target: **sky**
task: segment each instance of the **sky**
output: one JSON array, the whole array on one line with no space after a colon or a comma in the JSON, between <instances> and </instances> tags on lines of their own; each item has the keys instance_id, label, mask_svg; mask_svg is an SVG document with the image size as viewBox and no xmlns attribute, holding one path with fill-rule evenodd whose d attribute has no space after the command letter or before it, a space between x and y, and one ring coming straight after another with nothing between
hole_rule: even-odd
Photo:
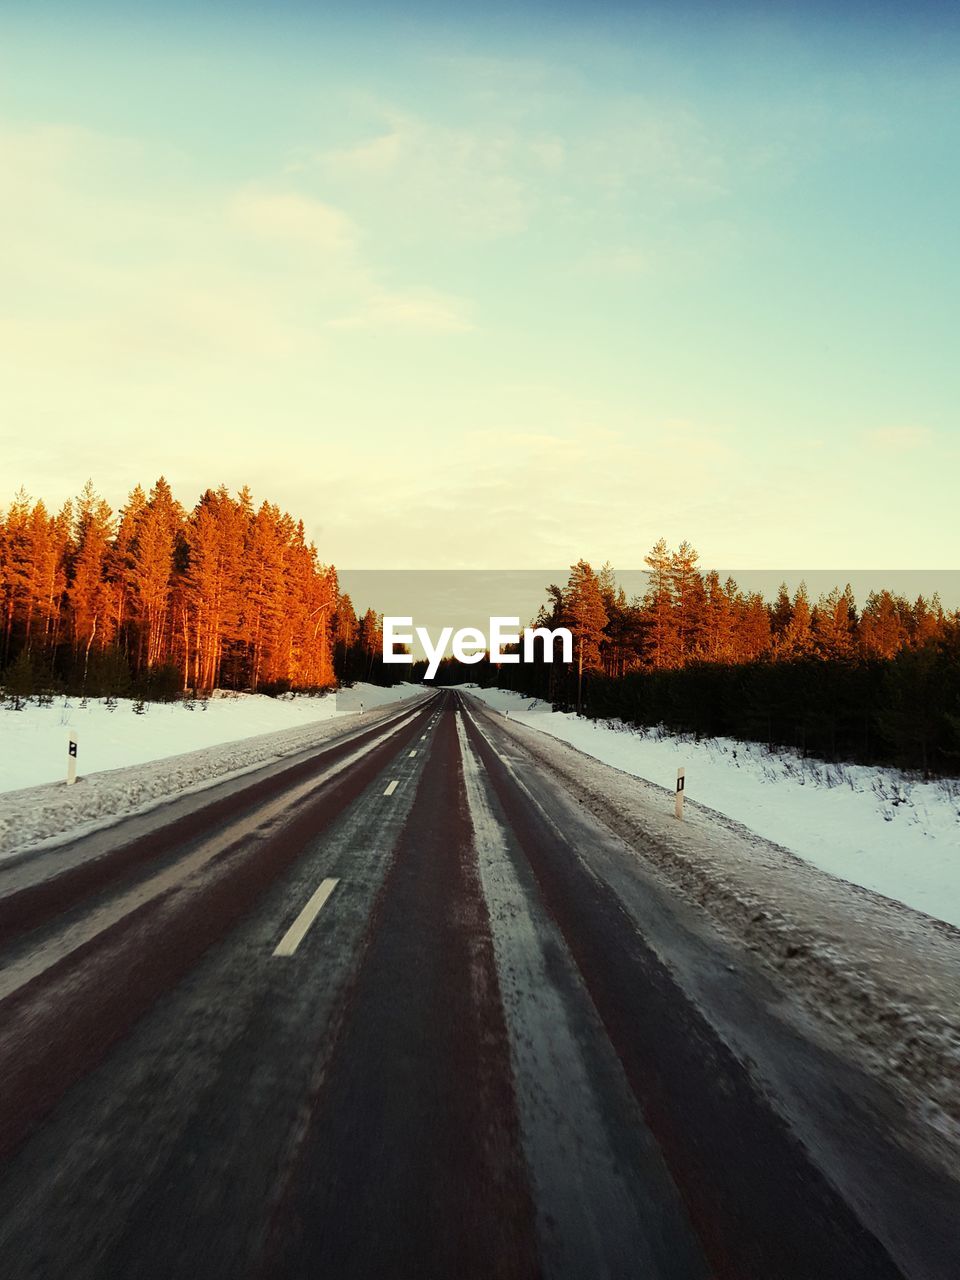
<instances>
[{"instance_id":1,"label":"sky","mask_svg":"<svg viewBox=\"0 0 960 1280\"><path fill-rule=\"evenodd\" d=\"M349 569L531 568L589 559L637 569L656 538L692 541L705 563L741 568L956 568L960 563L957 299L960 295L960 27L954 5L446 4L30 4L9 0L0 8L0 505L21 486L55 507L91 477L113 506L163 473L187 506L209 485L243 486L301 516L324 561Z\"/></svg>"}]
</instances>

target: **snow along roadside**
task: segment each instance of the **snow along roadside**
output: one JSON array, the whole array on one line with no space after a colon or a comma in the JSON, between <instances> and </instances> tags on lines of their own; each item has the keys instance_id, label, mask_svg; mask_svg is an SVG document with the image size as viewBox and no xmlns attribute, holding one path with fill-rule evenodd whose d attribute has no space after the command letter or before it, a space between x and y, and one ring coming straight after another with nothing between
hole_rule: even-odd
<instances>
[{"instance_id":1,"label":"snow along roadside","mask_svg":"<svg viewBox=\"0 0 960 1280\"><path fill-rule=\"evenodd\" d=\"M921 780L889 767L826 762L803 757L788 749L773 751L760 744L721 738L701 739L631 726L618 720L598 721L552 710L551 704L498 689L481 689L475 695L509 718L565 741L613 767L656 784L671 786L679 766L686 769L687 801L693 798L830 873L960 928L960 779Z\"/></svg>"},{"instance_id":2,"label":"snow along roadside","mask_svg":"<svg viewBox=\"0 0 960 1280\"><path fill-rule=\"evenodd\" d=\"M672 883L686 900L704 911L725 934L751 951L814 1019L826 1023L831 1034L857 1051L857 1059L902 1095L907 1088L920 1115L938 1138L942 1155L955 1164L960 1146L960 930L864 888L839 880L721 814L687 800L684 823L674 820L672 793L601 762L562 741L491 712L479 699L469 698L475 715L492 721L563 784L565 790Z\"/></svg>"},{"instance_id":3,"label":"snow along roadside","mask_svg":"<svg viewBox=\"0 0 960 1280\"><path fill-rule=\"evenodd\" d=\"M372 711L329 718L295 728L275 731L148 762L80 777L72 788L55 782L0 794L0 861L28 851L35 851L85 835L125 817L146 811L172 799L189 794L278 760L312 748L358 728L374 726L390 718L408 713L427 693L384 705Z\"/></svg>"}]
</instances>

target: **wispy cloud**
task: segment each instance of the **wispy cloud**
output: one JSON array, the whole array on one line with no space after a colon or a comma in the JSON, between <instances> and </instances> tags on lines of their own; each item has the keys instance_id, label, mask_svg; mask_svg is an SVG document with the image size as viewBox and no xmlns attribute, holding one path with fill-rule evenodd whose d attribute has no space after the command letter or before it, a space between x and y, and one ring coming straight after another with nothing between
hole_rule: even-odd
<instances>
[{"instance_id":1,"label":"wispy cloud","mask_svg":"<svg viewBox=\"0 0 960 1280\"><path fill-rule=\"evenodd\" d=\"M154 366L163 360L175 378L178 360L191 370L203 359L305 360L330 344L337 329L401 329L411 333L467 332L467 304L424 279L388 284L376 266L360 225L339 207L287 182L253 179L233 189L184 177L167 149L68 126L0 127L0 327L6 351L23 367L114 368L118 360Z\"/></svg>"},{"instance_id":2,"label":"wispy cloud","mask_svg":"<svg viewBox=\"0 0 960 1280\"><path fill-rule=\"evenodd\" d=\"M653 200L714 199L729 195L733 179L731 157L719 131L710 127L699 112L681 105L658 103L628 96L610 104L598 136L582 139L577 160L584 175L590 173L606 192L649 203Z\"/></svg>"},{"instance_id":3,"label":"wispy cloud","mask_svg":"<svg viewBox=\"0 0 960 1280\"><path fill-rule=\"evenodd\" d=\"M321 151L297 151L288 162L290 171L310 171L358 204L379 206L387 194L391 221L397 232L422 238L440 233L457 238L487 239L518 234L527 228L541 200L537 179L562 171L566 152L561 138L540 131L528 135L506 126L486 129L444 126L392 108L385 108L381 130L352 146Z\"/></svg>"},{"instance_id":4,"label":"wispy cloud","mask_svg":"<svg viewBox=\"0 0 960 1280\"><path fill-rule=\"evenodd\" d=\"M235 226L241 231L334 254L343 254L356 248L359 235L354 223L341 211L313 198L294 191L279 191L251 186L236 194L228 204L229 214Z\"/></svg>"},{"instance_id":5,"label":"wispy cloud","mask_svg":"<svg viewBox=\"0 0 960 1280\"><path fill-rule=\"evenodd\" d=\"M513 113L501 103L487 114L471 109L479 83L489 85L519 72L509 66L475 67L467 60L467 82L460 104L469 122L441 123L392 103L363 103L361 108L375 117L365 136L345 147L300 146L289 153L285 170L366 222L379 223L390 242L482 242L517 237L548 225L610 233L610 219L620 220L620 236L640 218L665 222L681 204L712 207L728 199L740 183L751 180L763 163L754 156L748 162L723 131L690 106L624 94L600 95L583 119L560 106L551 113L537 109L536 75L525 70L527 110L513 102ZM546 96L557 108L555 87ZM628 241L621 247L624 254L634 250Z\"/></svg>"}]
</instances>

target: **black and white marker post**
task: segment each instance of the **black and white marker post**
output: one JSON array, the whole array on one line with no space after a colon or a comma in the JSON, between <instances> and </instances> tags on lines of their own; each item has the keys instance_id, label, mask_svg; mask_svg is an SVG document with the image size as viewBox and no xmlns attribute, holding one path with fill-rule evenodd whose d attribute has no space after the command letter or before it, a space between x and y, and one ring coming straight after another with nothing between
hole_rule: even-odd
<instances>
[{"instance_id":1,"label":"black and white marker post","mask_svg":"<svg viewBox=\"0 0 960 1280\"><path fill-rule=\"evenodd\" d=\"M683 821L684 792L685 780L685 772L684 768L678 768L677 775L675 802L675 817L679 820Z\"/></svg>"},{"instance_id":2,"label":"black and white marker post","mask_svg":"<svg viewBox=\"0 0 960 1280\"><path fill-rule=\"evenodd\" d=\"M75 734L71 731L68 741L68 751L67 774L66 782L68 786L76 783L77 773L77 740Z\"/></svg>"}]
</instances>

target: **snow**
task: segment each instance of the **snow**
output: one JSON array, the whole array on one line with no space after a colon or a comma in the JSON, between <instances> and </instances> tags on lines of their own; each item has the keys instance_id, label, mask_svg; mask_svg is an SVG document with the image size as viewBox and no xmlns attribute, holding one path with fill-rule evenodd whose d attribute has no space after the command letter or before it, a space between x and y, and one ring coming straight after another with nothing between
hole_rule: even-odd
<instances>
[{"instance_id":1,"label":"snow","mask_svg":"<svg viewBox=\"0 0 960 1280\"><path fill-rule=\"evenodd\" d=\"M525 768L552 773L560 785L556 802L570 805L571 820L584 811L601 821L641 863L640 876L601 844L583 846L583 857L626 903L644 894L643 875L651 870L695 910L685 929L710 922L735 945L731 955L755 956L788 1000L776 1000L777 1010L809 1035L824 1036L907 1100L919 1126L914 1136L945 1167L955 1169L960 1142L960 932L955 926L830 873L784 847L791 834L784 823L778 842L757 834L742 822L703 804L689 802L683 823L674 818L675 753L653 757L655 783L601 761L604 741L637 769L631 755L651 736L551 713L549 707L516 696L467 687L487 737L492 732L501 758L522 782ZM763 770L744 765L740 744L727 744L738 751L738 763L719 755L714 765L735 774L745 797L764 788ZM806 782L807 802L834 798L828 786ZM716 974L705 970L696 978L714 989ZM686 762L699 778L700 758L687 753ZM870 834L880 832L885 818L874 814Z\"/></svg>"},{"instance_id":2,"label":"snow","mask_svg":"<svg viewBox=\"0 0 960 1280\"><path fill-rule=\"evenodd\" d=\"M420 685L401 684L388 689L364 684L321 697L296 696L273 699L260 695L223 695L211 699L204 711L200 703L153 705L141 716L133 712L133 703L120 700L112 711L105 702L90 702L85 708L73 699L42 708L33 703L19 711L0 708L0 859L71 840L131 815L320 744L355 726L375 725L398 710L397 704L427 696ZM68 734L75 730L78 741L78 780L75 786L65 786Z\"/></svg>"},{"instance_id":3,"label":"snow","mask_svg":"<svg viewBox=\"0 0 960 1280\"><path fill-rule=\"evenodd\" d=\"M113 710L106 700L92 699L84 706L78 698L57 698L51 706L42 707L33 702L16 712L7 703L0 708L0 793L65 779L68 737L72 731L78 740L78 774L83 776L160 759L276 731L294 729L348 714L385 705L419 692L417 687L406 683L388 689L362 683L327 695L270 697L264 695L217 693L206 702L146 703L144 714L134 714L135 703L126 699L116 700Z\"/></svg>"},{"instance_id":4,"label":"snow","mask_svg":"<svg viewBox=\"0 0 960 1280\"><path fill-rule=\"evenodd\" d=\"M599 722L553 711L548 703L503 690L466 686L472 694L510 719L556 737L604 763L674 791L678 766L685 769L685 801L702 804L731 818L831 874L894 899L960 928L960 782L953 780L925 782L890 769L805 760L790 751L770 752L761 745L725 739L695 740L629 726L619 721Z\"/></svg>"}]
</instances>

